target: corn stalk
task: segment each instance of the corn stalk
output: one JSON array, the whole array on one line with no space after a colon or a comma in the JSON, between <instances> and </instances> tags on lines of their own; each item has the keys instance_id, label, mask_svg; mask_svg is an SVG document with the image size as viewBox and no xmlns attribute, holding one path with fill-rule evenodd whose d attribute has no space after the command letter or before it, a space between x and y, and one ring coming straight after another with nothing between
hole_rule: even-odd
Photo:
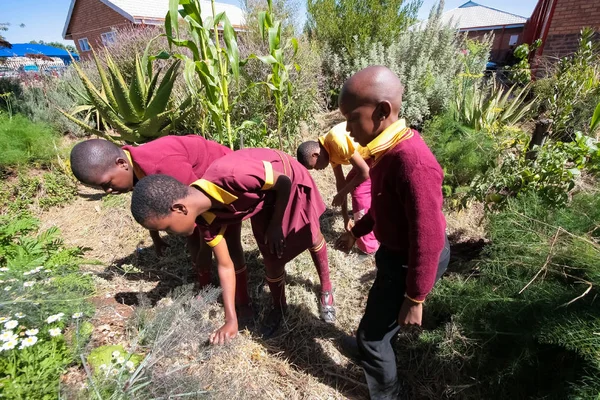
<instances>
[{"instance_id":1,"label":"corn stalk","mask_svg":"<svg viewBox=\"0 0 600 400\"><path fill-rule=\"evenodd\" d=\"M200 0L169 0L169 10L165 19L165 30L170 46L186 48L191 52L192 57L182 53L175 53L174 57L184 62L184 77L190 91L197 95L196 84L194 80L194 74L198 76L203 87L204 96L199 99L208 111L219 135L219 141L223 143L226 134L229 146L233 149L233 130L231 124L231 113L234 102L230 99L229 85L238 80L240 75L240 58L235 31L224 12L216 14L214 0L211 1L212 15L202 21ZM189 38L184 39L180 34L180 17L186 22ZM222 38L224 45L222 47L219 28L222 23L223 29Z\"/></svg>"},{"instance_id":2,"label":"corn stalk","mask_svg":"<svg viewBox=\"0 0 600 400\"><path fill-rule=\"evenodd\" d=\"M298 49L298 42L296 38L289 39L283 45L281 34L281 21L276 21L272 9L272 0L267 0L268 8L259 14L259 27L263 40L268 43L269 49L269 55L255 57L272 68L265 83L270 96L274 98L277 116L277 133L279 140L280 150L283 150L282 126L286 109L291 100L293 86L292 85L289 72L293 68L300 72L300 66L296 63L286 65L284 53L291 48L293 49L292 59L296 56ZM289 132L288 134L288 142L290 141Z\"/></svg>"},{"instance_id":3,"label":"corn stalk","mask_svg":"<svg viewBox=\"0 0 600 400\"><path fill-rule=\"evenodd\" d=\"M75 61L73 65L83 84L85 91L77 93L81 103L69 113L59 109L64 116L90 133L115 141L120 140L131 143L141 143L168 134L186 114L191 104L189 96L176 107L171 99L172 90L176 79L180 61L173 62L159 81L160 70L154 73L151 62L156 58L168 58L166 54L148 57L149 44L142 58L136 55L135 74L128 85L107 50L105 55L108 71L104 69L95 52L91 50L101 81L101 87L97 88ZM92 116L96 119L96 128L88 125ZM78 113L84 113L84 121L77 118Z\"/></svg>"}]
</instances>

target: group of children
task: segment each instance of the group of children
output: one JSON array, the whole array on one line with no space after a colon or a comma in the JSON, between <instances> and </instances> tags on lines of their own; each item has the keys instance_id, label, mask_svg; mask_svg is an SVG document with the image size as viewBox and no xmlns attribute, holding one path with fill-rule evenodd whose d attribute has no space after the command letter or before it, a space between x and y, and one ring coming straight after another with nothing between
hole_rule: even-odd
<instances>
[{"instance_id":1,"label":"group of children","mask_svg":"<svg viewBox=\"0 0 600 400\"><path fill-rule=\"evenodd\" d=\"M285 264L308 249L321 280L320 315L325 322L334 323L336 315L325 241L318 222L326 207L308 169L322 170L330 163L335 174L337 192L332 205L341 206L346 230L336 242L336 247L347 252L355 245L366 254L376 253L377 275L369 294L365 311L355 337L347 340L348 349L357 351L373 399L397 399L399 390L393 341L401 326L421 324L423 301L448 265L449 247L445 232L445 219L442 213L442 170L423 140L399 118L403 87L397 76L385 67L372 66L358 72L345 82L340 95L340 111L347 120L316 141L305 142L298 148L297 159L274 149L246 149L234 151L198 136L168 136L137 147L119 147L107 141L95 139L76 144L71 154L71 166L74 174L82 183L115 194L133 190L131 210L136 221L149 230L158 255L166 245L157 232L163 231L188 237L188 246L201 286L210 283L211 253L216 257L225 313L225 323L209 337L212 344L226 343L238 333L238 320L252 318L253 312L248 291L248 276L240 238L241 222L250 218L253 233L264 261L267 282L272 296L272 308L261 325L261 333L268 337L278 329L286 311L285 282ZM352 196L353 222L347 209L347 194ZM353 165L346 178L341 165Z\"/></svg>"}]
</instances>

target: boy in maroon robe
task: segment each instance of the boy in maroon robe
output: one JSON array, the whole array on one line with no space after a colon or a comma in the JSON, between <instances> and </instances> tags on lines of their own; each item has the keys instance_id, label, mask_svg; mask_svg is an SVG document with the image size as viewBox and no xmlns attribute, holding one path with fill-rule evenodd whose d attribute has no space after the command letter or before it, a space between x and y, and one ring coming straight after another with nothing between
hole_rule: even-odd
<instances>
[{"instance_id":1,"label":"boy in maroon robe","mask_svg":"<svg viewBox=\"0 0 600 400\"><path fill-rule=\"evenodd\" d=\"M357 142L368 150L372 162L370 171L372 204L369 212L338 240L337 247L347 251L354 245L356 239L373 231L380 244L376 257L377 275L369 294L365 311L357 332L356 344L372 399L396 399L399 391L396 362L392 343L401 326L421 325L423 304L427 296L448 265L450 251L445 232L446 224L442 209L442 189L443 172L433 155L418 133L406 126L404 121L398 118L402 99L403 87L396 75L386 67L372 66L358 72L345 82L340 95L340 110L348 122L346 128ZM346 340L348 348L352 341Z\"/></svg>"},{"instance_id":2,"label":"boy in maroon robe","mask_svg":"<svg viewBox=\"0 0 600 400\"><path fill-rule=\"evenodd\" d=\"M111 142L99 138L77 143L71 151L70 160L71 168L76 178L84 184L111 194L119 194L131 191L137 182L145 176L157 174L169 175L184 184L189 185L202 177L212 162L232 152L229 148L196 135L166 136L139 146L128 145L120 147ZM188 248L191 254L193 265L198 275L200 286L204 287L211 282L211 250L201 239L197 228L188 239ZM239 298L238 305L249 305L249 298L243 294L247 292L243 284L248 279L245 275L245 262L241 245L241 224L229 229L227 238L236 267L240 271ZM162 250L169 245L161 239L158 231L149 231L158 256L162 255Z\"/></svg>"},{"instance_id":3,"label":"boy in maroon robe","mask_svg":"<svg viewBox=\"0 0 600 400\"><path fill-rule=\"evenodd\" d=\"M223 295L226 324L211 336L211 343L224 343L237 333L236 313L232 304L236 281L234 277L227 242L221 239L232 224L238 224L243 220L250 218L253 232L264 260L268 284L272 295L273 307L263 323L262 334L267 337L273 334L279 326L287 305L285 295L285 264L304 251L308 249L317 269L321 283L320 305L322 318L327 322L334 322L335 312L328 266L326 243L320 230L319 218L326 208L318 190L308 171L289 155L270 149L243 149L215 161L206 172L203 178L193 183L194 188L185 187L171 178L160 175L150 176L141 180L133 193L131 207L134 218L147 229L163 230L182 235L190 234L196 225L200 228L207 243L212 247L217 260Z\"/></svg>"}]
</instances>

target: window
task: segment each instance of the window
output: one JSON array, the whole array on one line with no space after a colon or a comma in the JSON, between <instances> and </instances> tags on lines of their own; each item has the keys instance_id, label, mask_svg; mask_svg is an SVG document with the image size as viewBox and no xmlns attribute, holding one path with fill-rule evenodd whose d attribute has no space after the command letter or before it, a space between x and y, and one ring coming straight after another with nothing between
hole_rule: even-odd
<instances>
[{"instance_id":1,"label":"window","mask_svg":"<svg viewBox=\"0 0 600 400\"><path fill-rule=\"evenodd\" d=\"M103 46L108 46L116 42L116 37L115 32L111 31L110 32L102 33L101 35L102 43L105 45Z\"/></svg>"},{"instance_id":2,"label":"window","mask_svg":"<svg viewBox=\"0 0 600 400\"><path fill-rule=\"evenodd\" d=\"M519 35L511 35L510 38L509 42L509 46L515 46L518 41Z\"/></svg>"},{"instance_id":3,"label":"window","mask_svg":"<svg viewBox=\"0 0 600 400\"><path fill-rule=\"evenodd\" d=\"M79 46L81 52L89 51L91 49L87 38L83 38L78 40Z\"/></svg>"}]
</instances>

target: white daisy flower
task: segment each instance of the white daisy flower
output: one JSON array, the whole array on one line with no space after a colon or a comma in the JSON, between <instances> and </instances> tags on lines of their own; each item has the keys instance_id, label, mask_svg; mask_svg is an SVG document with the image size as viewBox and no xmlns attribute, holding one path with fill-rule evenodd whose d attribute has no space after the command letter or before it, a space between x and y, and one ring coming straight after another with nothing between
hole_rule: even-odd
<instances>
[{"instance_id":1,"label":"white daisy flower","mask_svg":"<svg viewBox=\"0 0 600 400\"><path fill-rule=\"evenodd\" d=\"M55 337L61 335L61 329L59 328L51 328L53 329L49 329L48 333L49 331L50 336Z\"/></svg>"},{"instance_id":2,"label":"white daisy flower","mask_svg":"<svg viewBox=\"0 0 600 400\"><path fill-rule=\"evenodd\" d=\"M42 270L43 269L45 268L43 266L39 266L35 268L34 271L38 272Z\"/></svg>"},{"instance_id":3,"label":"white daisy flower","mask_svg":"<svg viewBox=\"0 0 600 400\"><path fill-rule=\"evenodd\" d=\"M4 283L5 281L4 280L0 280L0 283Z\"/></svg>"},{"instance_id":4,"label":"white daisy flower","mask_svg":"<svg viewBox=\"0 0 600 400\"><path fill-rule=\"evenodd\" d=\"M64 315L64 313L57 313L59 314L52 315L48 317L46 321L49 324L58 321L62 320L61 319Z\"/></svg>"},{"instance_id":5,"label":"white daisy flower","mask_svg":"<svg viewBox=\"0 0 600 400\"><path fill-rule=\"evenodd\" d=\"M105 364L102 364L98 367L102 370L107 370L108 368L109 367Z\"/></svg>"},{"instance_id":6,"label":"white daisy flower","mask_svg":"<svg viewBox=\"0 0 600 400\"><path fill-rule=\"evenodd\" d=\"M9 268L5 267L1 267L0 270L0 272L5 272L9 271Z\"/></svg>"},{"instance_id":7,"label":"white daisy flower","mask_svg":"<svg viewBox=\"0 0 600 400\"><path fill-rule=\"evenodd\" d=\"M115 359L119 357L121 353L117 350L115 350L114 352L113 350L112 357L113 358Z\"/></svg>"},{"instance_id":8,"label":"white daisy flower","mask_svg":"<svg viewBox=\"0 0 600 400\"><path fill-rule=\"evenodd\" d=\"M25 333L28 336L34 336L38 334L39 332L39 330L37 329L28 329L30 330L26 330Z\"/></svg>"},{"instance_id":9,"label":"white daisy flower","mask_svg":"<svg viewBox=\"0 0 600 400\"><path fill-rule=\"evenodd\" d=\"M72 315L73 320L74 319L77 319L82 317L83 315L83 313L82 312L78 312Z\"/></svg>"},{"instance_id":10,"label":"white daisy flower","mask_svg":"<svg viewBox=\"0 0 600 400\"><path fill-rule=\"evenodd\" d=\"M120 357L117 359L117 363L119 364L123 364L125 363L125 359L124 357Z\"/></svg>"},{"instance_id":11,"label":"white daisy flower","mask_svg":"<svg viewBox=\"0 0 600 400\"><path fill-rule=\"evenodd\" d=\"M15 320L8 320L4 325L5 329L7 330L11 330L17 327L18 326L18 322Z\"/></svg>"},{"instance_id":12,"label":"white daisy flower","mask_svg":"<svg viewBox=\"0 0 600 400\"><path fill-rule=\"evenodd\" d=\"M52 272L51 269L46 269L43 271L47 273Z\"/></svg>"},{"instance_id":13,"label":"white daisy flower","mask_svg":"<svg viewBox=\"0 0 600 400\"><path fill-rule=\"evenodd\" d=\"M14 349L17 345L18 343L18 339L13 339L13 340L5 342L2 346L2 350L10 350Z\"/></svg>"},{"instance_id":14,"label":"white daisy flower","mask_svg":"<svg viewBox=\"0 0 600 400\"><path fill-rule=\"evenodd\" d=\"M35 282L36 281L27 281L23 283L23 286L26 287L30 287L34 286Z\"/></svg>"},{"instance_id":15,"label":"white daisy flower","mask_svg":"<svg viewBox=\"0 0 600 400\"><path fill-rule=\"evenodd\" d=\"M0 317L0 324L1 324L9 320L9 318L5 317Z\"/></svg>"},{"instance_id":16,"label":"white daisy flower","mask_svg":"<svg viewBox=\"0 0 600 400\"><path fill-rule=\"evenodd\" d=\"M133 361L130 360L125 363L125 367L130 371L128 372L133 372L133 371L135 368L135 366Z\"/></svg>"},{"instance_id":17,"label":"white daisy flower","mask_svg":"<svg viewBox=\"0 0 600 400\"><path fill-rule=\"evenodd\" d=\"M16 318L21 319L25 317L26 315L20 312L14 314Z\"/></svg>"},{"instance_id":18,"label":"white daisy flower","mask_svg":"<svg viewBox=\"0 0 600 400\"><path fill-rule=\"evenodd\" d=\"M20 349L22 349L26 347L30 347L37 343L38 339L36 336L31 336L22 340L21 343Z\"/></svg>"},{"instance_id":19,"label":"white daisy flower","mask_svg":"<svg viewBox=\"0 0 600 400\"><path fill-rule=\"evenodd\" d=\"M112 369L111 372L112 375L114 376L118 375L119 371L116 369Z\"/></svg>"},{"instance_id":20,"label":"white daisy flower","mask_svg":"<svg viewBox=\"0 0 600 400\"><path fill-rule=\"evenodd\" d=\"M9 291L12 289L10 288L12 287L8 286L4 288L4 291Z\"/></svg>"},{"instance_id":21,"label":"white daisy flower","mask_svg":"<svg viewBox=\"0 0 600 400\"><path fill-rule=\"evenodd\" d=\"M27 276L33 273L31 271L27 271L22 274L25 276Z\"/></svg>"},{"instance_id":22,"label":"white daisy flower","mask_svg":"<svg viewBox=\"0 0 600 400\"><path fill-rule=\"evenodd\" d=\"M7 331L3 331L0 335L0 341L5 342L6 342L17 339L19 337L10 330Z\"/></svg>"}]
</instances>

